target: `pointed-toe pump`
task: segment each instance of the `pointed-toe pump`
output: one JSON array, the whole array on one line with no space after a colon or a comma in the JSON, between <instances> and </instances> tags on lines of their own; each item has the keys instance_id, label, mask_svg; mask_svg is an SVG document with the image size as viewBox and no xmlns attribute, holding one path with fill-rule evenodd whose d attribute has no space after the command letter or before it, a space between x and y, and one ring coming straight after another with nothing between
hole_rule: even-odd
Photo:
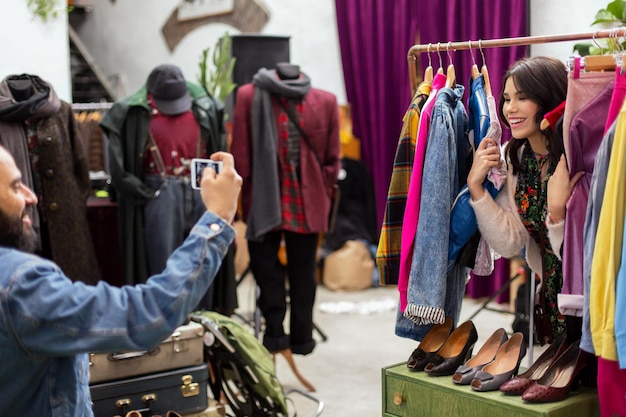
<instances>
[{"instance_id":1,"label":"pointed-toe pump","mask_svg":"<svg viewBox=\"0 0 626 417\"><path fill-rule=\"evenodd\" d=\"M478 337L476 329L472 321L466 321L454 330L443 345L424 369L430 376L446 376L453 375L456 369L470 357Z\"/></svg>"},{"instance_id":2,"label":"pointed-toe pump","mask_svg":"<svg viewBox=\"0 0 626 417\"><path fill-rule=\"evenodd\" d=\"M493 360L501 345L508 340L508 336L504 328L499 328L492 334L482 346L476 355L471 358L464 364L458 367L452 377L453 382L460 385L467 385L471 383L476 373Z\"/></svg>"},{"instance_id":3,"label":"pointed-toe pump","mask_svg":"<svg viewBox=\"0 0 626 417\"><path fill-rule=\"evenodd\" d=\"M573 343L551 364L542 377L537 380L521 394L524 401L538 403L553 402L563 400L569 394L570 390L575 388L579 381L579 377L581 372L586 365L589 358L589 354L581 350L578 341Z\"/></svg>"},{"instance_id":4,"label":"pointed-toe pump","mask_svg":"<svg viewBox=\"0 0 626 417\"><path fill-rule=\"evenodd\" d=\"M426 334L416 349L411 354L407 362L407 368L412 371L423 371L425 367L432 359L435 354L443 345L449 336L453 326L453 320L449 317L447 317L444 323L434 325Z\"/></svg>"},{"instance_id":5,"label":"pointed-toe pump","mask_svg":"<svg viewBox=\"0 0 626 417\"><path fill-rule=\"evenodd\" d=\"M473 390L482 392L498 390L501 385L512 377L518 371L520 363L526 352L523 334L520 332L516 332L499 348L493 361L486 365L479 371L476 374L470 385Z\"/></svg>"},{"instance_id":6,"label":"pointed-toe pump","mask_svg":"<svg viewBox=\"0 0 626 417\"><path fill-rule=\"evenodd\" d=\"M518 375L507 381L500 386L500 391L508 395L520 395L537 380L541 378L554 360L560 356L565 351L569 345L565 336L560 336L550 345L524 373Z\"/></svg>"}]
</instances>

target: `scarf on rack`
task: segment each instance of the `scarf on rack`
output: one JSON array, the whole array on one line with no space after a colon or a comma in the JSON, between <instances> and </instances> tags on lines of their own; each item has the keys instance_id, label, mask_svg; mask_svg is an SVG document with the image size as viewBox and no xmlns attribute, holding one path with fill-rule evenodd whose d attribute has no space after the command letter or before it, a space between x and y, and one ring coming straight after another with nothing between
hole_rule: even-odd
<instances>
[{"instance_id":1,"label":"scarf on rack","mask_svg":"<svg viewBox=\"0 0 626 417\"><path fill-rule=\"evenodd\" d=\"M54 90L50 85L35 75L22 74L9 76L0 82L0 145L4 146L14 157L17 167L21 169L22 182L31 189L35 189L27 136L24 122L30 119L37 119L49 117L60 111L61 103ZM31 95L24 100L20 100L19 92L14 81L28 80L34 89ZM40 221L36 207L29 207L28 212L35 230L39 232Z\"/></svg>"},{"instance_id":2,"label":"scarf on rack","mask_svg":"<svg viewBox=\"0 0 626 417\"><path fill-rule=\"evenodd\" d=\"M252 137L252 174L253 182L250 214L247 220L247 228L246 237L250 240L261 240L264 234L280 225L282 221L280 194L280 185L277 160L277 152L278 134L272 104L272 95L280 96L289 99L300 99L306 95L311 88L309 77L303 73L298 79L290 79L282 80L277 77L275 71L262 68L254 75L252 83L255 87L251 111Z\"/></svg>"}]
</instances>

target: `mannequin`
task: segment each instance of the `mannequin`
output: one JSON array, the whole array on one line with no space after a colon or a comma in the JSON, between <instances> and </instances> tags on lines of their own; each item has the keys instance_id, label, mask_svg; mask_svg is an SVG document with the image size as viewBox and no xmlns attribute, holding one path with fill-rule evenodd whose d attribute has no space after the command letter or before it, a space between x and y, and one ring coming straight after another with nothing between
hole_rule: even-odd
<instances>
[{"instance_id":1,"label":"mannequin","mask_svg":"<svg viewBox=\"0 0 626 417\"><path fill-rule=\"evenodd\" d=\"M264 345L270 352L309 355L314 349L312 310L316 291L316 256L319 234L326 231L331 191L339 172L339 124L336 97L331 93L311 87L309 77L300 71L299 66L287 63L278 63L275 72L262 67L253 78L253 82L239 87L235 103L231 151L235 157L236 167L243 179L241 216L247 225L246 233L251 269L260 290L258 303L265 320ZM303 138L281 105L279 100L298 117L298 122L308 138L308 142ZM286 243L287 265L283 266L278 258L278 249L282 239ZM289 331L282 326L289 306Z\"/></svg>"},{"instance_id":2,"label":"mannequin","mask_svg":"<svg viewBox=\"0 0 626 417\"><path fill-rule=\"evenodd\" d=\"M149 276L162 271L170 254L181 244L195 222L206 211L199 191L191 189L189 165L192 158L205 158L216 151L227 150L223 124L223 106L200 86L186 81L179 67L168 64L156 66L150 73L145 85L128 98L116 102L103 118L101 125L109 139L112 185L119 193L119 210L122 228L125 276L129 284L143 282ZM233 258L235 248L231 247L214 282L198 307L229 313L236 307L236 297ZM134 152L137 148L147 152Z\"/></svg>"},{"instance_id":3,"label":"mannequin","mask_svg":"<svg viewBox=\"0 0 626 417\"><path fill-rule=\"evenodd\" d=\"M0 143L9 149L22 173L22 182L35 191L39 199L38 206L30 208L29 214L39 237L37 253L56 262L71 279L83 281L92 284L101 279L87 221L86 200L91 191L87 158L71 106L58 98L52 86L34 74L8 75L0 84Z\"/></svg>"}]
</instances>

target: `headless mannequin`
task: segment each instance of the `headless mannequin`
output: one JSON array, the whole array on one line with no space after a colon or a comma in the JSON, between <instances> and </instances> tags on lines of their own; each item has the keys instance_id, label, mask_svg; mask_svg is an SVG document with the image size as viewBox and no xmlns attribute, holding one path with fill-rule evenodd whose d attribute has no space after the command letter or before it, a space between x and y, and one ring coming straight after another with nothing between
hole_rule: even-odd
<instances>
[{"instance_id":1,"label":"headless mannequin","mask_svg":"<svg viewBox=\"0 0 626 417\"><path fill-rule=\"evenodd\" d=\"M283 62L276 64L276 72L278 76L281 80L294 79L298 79L300 76L300 67L289 63Z\"/></svg>"},{"instance_id":2,"label":"headless mannequin","mask_svg":"<svg viewBox=\"0 0 626 417\"><path fill-rule=\"evenodd\" d=\"M34 89L32 83L30 79L16 79L10 80L7 83L11 91L13 97L16 101L20 102L26 100L32 96Z\"/></svg>"}]
</instances>

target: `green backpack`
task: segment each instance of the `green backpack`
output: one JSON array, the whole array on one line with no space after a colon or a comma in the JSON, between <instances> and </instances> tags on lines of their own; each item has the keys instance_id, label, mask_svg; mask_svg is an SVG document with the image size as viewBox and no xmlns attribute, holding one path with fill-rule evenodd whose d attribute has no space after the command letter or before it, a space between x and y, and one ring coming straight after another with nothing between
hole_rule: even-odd
<instances>
[{"instance_id":1,"label":"green backpack","mask_svg":"<svg viewBox=\"0 0 626 417\"><path fill-rule=\"evenodd\" d=\"M214 324L227 341L235 350L236 354L255 376L257 381L244 375L240 375L236 379L244 380L251 387L254 398L263 410L254 410L261 416L288 415L285 395L275 373L275 364L270 353L248 329L238 322L228 317L212 311L198 311L191 316L199 316L204 317ZM221 377L228 379L235 376L228 372ZM220 356L221 360L230 356ZM229 381L222 381L226 385ZM221 346L215 349L222 349ZM209 351L213 350L209 346Z\"/></svg>"}]
</instances>

